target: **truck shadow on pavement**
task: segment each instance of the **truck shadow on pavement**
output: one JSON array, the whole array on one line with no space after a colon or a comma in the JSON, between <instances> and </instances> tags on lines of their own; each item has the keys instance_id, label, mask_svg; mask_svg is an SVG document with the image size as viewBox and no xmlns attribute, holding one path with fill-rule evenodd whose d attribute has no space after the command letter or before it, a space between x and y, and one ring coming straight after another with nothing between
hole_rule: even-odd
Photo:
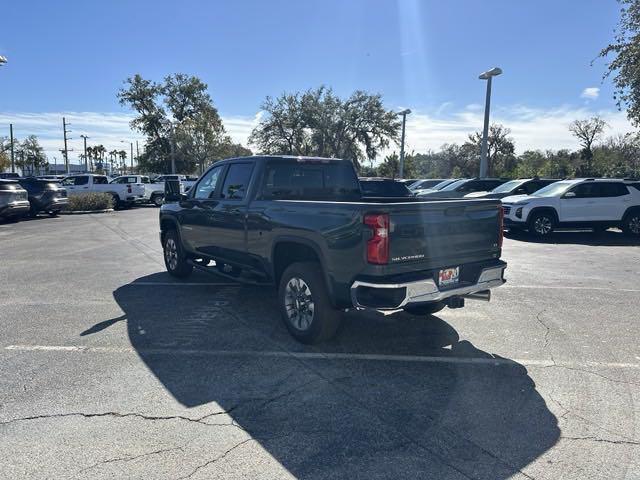
<instances>
[{"instance_id":1,"label":"truck shadow on pavement","mask_svg":"<svg viewBox=\"0 0 640 480\"><path fill-rule=\"evenodd\" d=\"M496 357L461 339L453 327L438 317L416 318L403 314L387 315L348 314L336 339L315 347L300 345L291 338L278 317L274 291L258 287L197 285L181 286L149 286L152 281L167 281L165 274L154 274L117 289L113 295L126 317L129 338L138 355L177 402L188 408L200 408L194 418L219 406L266 451L296 478L447 478L504 479L512 477L551 448L559 440L559 426L523 365L507 359ZM98 333L118 319L84 332ZM198 281L196 273L188 282Z\"/></svg>"}]
</instances>

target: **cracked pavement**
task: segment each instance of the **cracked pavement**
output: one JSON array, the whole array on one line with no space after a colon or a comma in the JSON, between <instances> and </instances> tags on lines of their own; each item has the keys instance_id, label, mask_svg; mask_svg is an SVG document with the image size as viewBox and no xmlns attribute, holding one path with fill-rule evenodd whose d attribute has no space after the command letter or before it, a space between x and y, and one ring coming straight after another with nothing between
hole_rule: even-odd
<instances>
[{"instance_id":1,"label":"cracked pavement","mask_svg":"<svg viewBox=\"0 0 640 480\"><path fill-rule=\"evenodd\" d=\"M640 248L612 230L597 238L588 233L563 233L552 243L530 242L519 236L505 239L508 284L494 292L491 303L478 302L425 319L407 315L347 314L338 338L313 348L294 343L279 320L273 290L229 284L227 280L195 274L184 284L164 275L157 237L157 209L141 208L111 214L38 219L0 227L0 477L15 479L121 479L300 478L575 479L640 479L640 330Z\"/></svg>"}]
</instances>

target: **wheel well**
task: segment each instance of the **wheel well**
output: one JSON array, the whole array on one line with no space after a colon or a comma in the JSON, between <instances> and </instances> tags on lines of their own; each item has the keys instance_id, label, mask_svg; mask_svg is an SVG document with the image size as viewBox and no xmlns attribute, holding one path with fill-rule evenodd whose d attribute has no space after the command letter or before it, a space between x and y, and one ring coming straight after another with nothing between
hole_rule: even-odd
<instances>
[{"instance_id":1,"label":"wheel well","mask_svg":"<svg viewBox=\"0 0 640 480\"><path fill-rule=\"evenodd\" d=\"M283 273L289 265L297 262L308 261L315 261L320 263L320 260L317 254L313 248L304 244L296 242L285 241L277 244L273 253L273 259L274 279L277 286Z\"/></svg>"},{"instance_id":2,"label":"wheel well","mask_svg":"<svg viewBox=\"0 0 640 480\"><path fill-rule=\"evenodd\" d=\"M640 206L632 206L627 209L623 215L622 218L623 222L630 214L635 213L640 213Z\"/></svg>"},{"instance_id":3,"label":"wheel well","mask_svg":"<svg viewBox=\"0 0 640 480\"><path fill-rule=\"evenodd\" d=\"M533 216L534 215L538 213L547 213L552 214L557 224L559 220L559 219L558 215L555 209L551 207L537 207L539 208L534 208L529 214L527 218L527 223L530 221Z\"/></svg>"},{"instance_id":4,"label":"wheel well","mask_svg":"<svg viewBox=\"0 0 640 480\"><path fill-rule=\"evenodd\" d=\"M169 219L165 218L160 221L160 227L162 239L163 242L164 240L164 235L170 230L177 230L177 227L174 221L173 221Z\"/></svg>"}]
</instances>

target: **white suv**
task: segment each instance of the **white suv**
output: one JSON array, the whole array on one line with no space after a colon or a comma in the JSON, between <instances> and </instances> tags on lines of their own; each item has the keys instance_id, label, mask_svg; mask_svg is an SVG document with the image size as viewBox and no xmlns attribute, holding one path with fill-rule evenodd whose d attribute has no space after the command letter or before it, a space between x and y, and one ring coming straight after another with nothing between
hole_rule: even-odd
<instances>
[{"instance_id":1,"label":"white suv","mask_svg":"<svg viewBox=\"0 0 640 480\"><path fill-rule=\"evenodd\" d=\"M619 227L629 234L640 236L640 184L614 179L576 179L558 181L539 190L530 195L519 195L502 198L505 227L527 229L532 234L542 237L548 235L557 227L585 227L601 230L611 227Z\"/></svg>"}]
</instances>

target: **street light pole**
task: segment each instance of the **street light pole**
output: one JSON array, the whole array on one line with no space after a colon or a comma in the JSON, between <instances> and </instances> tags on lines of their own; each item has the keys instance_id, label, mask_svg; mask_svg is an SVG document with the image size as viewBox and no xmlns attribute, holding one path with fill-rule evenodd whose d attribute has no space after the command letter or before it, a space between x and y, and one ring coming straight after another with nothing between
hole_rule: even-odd
<instances>
[{"instance_id":1,"label":"street light pole","mask_svg":"<svg viewBox=\"0 0 640 480\"><path fill-rule=\"evenodd\" d=\"M488 165L487 164L488 142L489 124L490 106L490 102L492 82L492 78L501 74L502 70L497 67L492 68L492 69L482 73L478 79L487 80L486 96L484 118L483 134L481 150L480 167L479 177L483 178L487 176Z\"/></svg>"},{"instance_id":2,"label":"street light pole","mask_svg":"<svg viewBox=\"0 0 640 480\"><path fill-rule=\"evenodd\" d=\"M85 135L80 135L80 137L82 137L84 141L84 151L85 167L85 171L88 172L88 167L87 148L87 140L89 137Z\"/></svg>"},{"instance_id":3,"label":"street light pole","mask_svg":"<svg viewBox=\"0 0 640 480\"><path fill-rule=\"evenodd\" d=\"M12 173L15 173L15 162L14 147L13 126L14 125L10 124L10 139L11 159L11 169Z\"/></svg>"},{"instance_id":4,"label":"street light pole","mask_svg":"<svg viewBox=\"0 0 640 480\"><path fill-rule=\"evenodd\" d=\"M405 143L405 136L406 116L411 113L411 109L406 109L398 113L398 115L402 115L403 119L402 122L401 145L400 156L399 177L400 179L404 178L404 167L405 153L404 149Z\"/></svg>"},{"instance_id":5,"label":"street light pole","mask_svg":"<svg viewBox=\"0 0 640 480\"><path fill-rule=\"evenodd\" d=\"M133 142L130 142L130 151L131 155L130 162L131 166L130 171L131 169L130 173L133 174L133 166L134 162L133 151Z\"/></svg>"}]
</instances>

